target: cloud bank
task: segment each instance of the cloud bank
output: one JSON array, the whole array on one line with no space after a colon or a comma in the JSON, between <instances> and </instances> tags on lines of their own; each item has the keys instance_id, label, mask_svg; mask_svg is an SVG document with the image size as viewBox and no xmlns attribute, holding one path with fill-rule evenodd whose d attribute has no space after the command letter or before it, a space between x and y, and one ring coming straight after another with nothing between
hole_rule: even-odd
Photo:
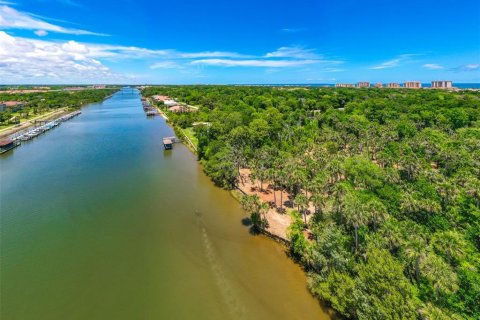
<instances>
[{"instance_id":1,"label":"cloud bank","mask_svg":"<svg viewBox=\"0 0 480 320\"><path fill-rule=\"evenodd\" d=\"M92 32L79 29L72 29L49 23L34 15L25 12L21 12L7 5L3 5L0 2L0 29L15 29L36 30L42 34L39 35L46 35L45 32L54 32L66 34L81 35L87 35L106 36L106 34Z\"/></svg>"}]
</instances>

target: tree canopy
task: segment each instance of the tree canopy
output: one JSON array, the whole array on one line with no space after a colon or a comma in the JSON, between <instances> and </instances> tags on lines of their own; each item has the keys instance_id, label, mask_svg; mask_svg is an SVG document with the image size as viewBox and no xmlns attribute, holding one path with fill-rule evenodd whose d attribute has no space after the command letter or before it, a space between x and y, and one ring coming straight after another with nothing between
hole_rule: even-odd
<instances>
[{"instance_id":1,"label":"tree canopy","mask_svg":"<svg viewBox=\"0 0 480 320\"><path fill-rule=\"evenodd\" d=\"M241 168L249 168L258 180L271 182L279 189L294 195L293 203L300 213L304 213L310 202L316 209L307 225L313 236L307 240L303 232L305 222L299 214L290 228L292 252L309 273L309 286L312 292L345 316L358 319L480 319L480 92L464 90L456 92L435 90L318 88L263 87L259 86L166 86L145 88L143 95L162 94L201 108L196 113L172 114L170 121L185 128L196 122L206 122L209 126L194 126L199 143L198 154L206 172L216 184L225 188L234 188L239 182ZM258 198L244 204L255 217L260 217Z\"/></svg>"}]
</instances>

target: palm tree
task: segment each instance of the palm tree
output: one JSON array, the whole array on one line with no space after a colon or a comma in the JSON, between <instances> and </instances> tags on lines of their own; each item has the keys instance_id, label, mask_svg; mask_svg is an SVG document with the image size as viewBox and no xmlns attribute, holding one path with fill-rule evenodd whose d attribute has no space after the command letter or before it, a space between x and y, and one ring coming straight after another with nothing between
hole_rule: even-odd
<instances>
[{"instance_id":1,"label":"palm tree","mask_svg":"<svg viewBox=\"0 0 480 320\"><path fill-rule=\"evenodd\" d=\"M280 210L283 211L283 197L284 187L287 183L288 178L288 174L287 173L283 167L281 167L278 171L277 177L280 190Z\"/></svg>"},{"instance_id":2,"label":"palm tree","mask_svg":"<svg viewBox=\"0 0 480 320\"><path fill-rule=\"evenodd\" d=\"M327 199L327 197L323 194L319 192L315 192L310 198L310 201L312 201L314 205L315 209L315 213L318 214L322 215L323 213L323 209L326 203Z\"/></svg>"},{"instance_id":3,"label":"palm tree","mask_svg":"<svg viewBox=\"0 0 480 320\"><path fill-rule=\"evenodd\" d=\"M273 185L274 206L275 207L277 207L276 191L277 187L278 177L277 179L278 171L276 168L269 168L266 173L267 179L271 181Z\"/></svg>"},{"instance_id":4,"label":"palm tree","mask_svg":"<svg viewBox=\"0 0 480 320\"><path fill-rule=\"evenodd\" d=\"M452 263L454 259L460 258L465 254L464 249L467 245L462 235L456 231L452 230L447 231L438 232L433 235L432 240L432 244L435 249L445 255L448 262Z\"/></svg>"},{"instance_id":5,"label":"palm tree","mask_svg":"<svg viewBox=\"0 0 480 320\"><path fill-rule=\"evenodd\" d=\"M458 290L458 279L457 275L447 263L443 259L436 255L430 252L421 262L420 266L422 273L425 277L433 286L437 299L441 291L449 294L454 292Z\"/></svg>"},{"instance_id":6,"label":"palm tree","mask_svg":"<svg viewBox=\"0 0 480 320\"><path fill-rule=\"evenodd\" d=\"M267 213L270 208L270 207L267 203L263 202L262 201L259 207L259 213L262 218L261 227L263 229L269 228L268 227L269 225L266 216Z\"/></svg>"},{"instance_id":7,"label":"palm tree","mask_svg":"<svg viewBox=\"0 0 480 320\"><path fill-rule=\"evenodd\" d=\"M343 213L346 223L350 225L354 228L355 246L355 251L359 250L358 249L358 231L359 227L366 225L370 219L370 214L355 193L350 193L345 199L345 207Z\"/></svg>"},{"instance_id":8,"label":"palm tree","mask_svg":"<svg viewBox=\"0 0 480 320\"><path fill-rule=\"evenodd\" d=\"M304 216L304 220L305 226L307 223L306 217L306 213L308 206L308 199L303 193L299 193L295 198L295 202L298 208L298 211Z\"/></svg>"},{"instance_id":9,"label":"palm tree","mask_svg":"<svg viewBox=\"0 0 480 320\"><path fill-rule=\"evenodd\" d=\"M480 180L476 177L470 175L466 178L465 185L465 192L474 199L475 203L477 207L480 207Z\"/></svg>"},{"instance_id":10,"label":"palm tree","mask_svg":"<svg viewBox=\"0 0 480 320\"><path fill-rule=\"evenodd\" d=\"M420 233L414 234L410 238L406 245L405 253L407 258L413 261L414 274L418 284L420 280L420 265L422 261L426 255L426 243L424 239L419 236ZM410 232L414 232L417 230L410 230Z\"/></svg>"},{"instance_id":11,"label":"palm tree","mask_svg":"<svg viewBox=\"0 0 480 320\"><path fill-rule=\"evenodd\" d=\"M351 187L348 183L348 182L343 181L345 182L340 182L335 184L333 187L335 210L336 213L339 214L341 209L344 205L344 201L347 195L347 194L351 192Z\"/></svg>"},{"instance_id":12,"label":"palm tree","mask_svg":"<svg viewBox=\"0 0 480 320\"><path fill-rule=\"evenodd\" d=\"M246 195L242 197L240 203L244 210L248 212L251 216L252 222L255 228L260 229L264 229L268 224L267 220L265 215L269 208L268 204L261 201L257 194L252 195Z\"/></svg>"},{"instance_id":13,"label":"palm tree","mask_svg":"<svg viewBox=\"0 0 480 320\"><path fill-rule=\"evenodd\" d=\"M383 222L387 217L388 216L387 209L383 203L377 198L376 197L371 199L367 202L365 206L365 210L367 210L370 212L371 220L373 224L373 229L375 230L378 228L379 224Z\"/></svg>"},{"instance_id":14,"label":"palm tree","mask_svg":"<svg viewBox=\"0 0 480 320\"><path fill-rule=\"evenodd\" d=\"M447 206L455 195L457 189L454 184L447 180L437 184L437 191L439 194L442 200L442 206L443 210L445 210Z\"/></svg>"}]
</instances>

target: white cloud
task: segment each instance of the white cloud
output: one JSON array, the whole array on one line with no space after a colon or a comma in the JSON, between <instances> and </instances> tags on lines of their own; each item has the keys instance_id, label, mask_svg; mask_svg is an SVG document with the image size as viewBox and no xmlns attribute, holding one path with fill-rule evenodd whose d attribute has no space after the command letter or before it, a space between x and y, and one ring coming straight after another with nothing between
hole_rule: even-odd
<instances>
[{"instance_id":1,"label":"white cloud","mask_svg":"<svg viewBox=\"0 0 480 320\"><path fill-rule=\"evenodd\" d=\"M268 53L263 57L268 58L285 58L306 59L319 59L323 58L319 55L315 53L313 49L305 49L298 47L281 47L275 51Z\"/></svg>"},{"instance_id":2,"label":"white cloud","mask_svg":"<svg viewBox=\"0 0 480 320\"><path fill-rule=\"evenodd\" d=\"M203 59L191 61L191 64L198 65L225 66L223 67L266 67L270 68L291 67L301 66L304 65L318 63L318 60L265 60L255 59L243 60L221 59Z\"/></svg>"},{"instance_id":3,"label":"white cloud","mask_svg":"<svg viewBox=\"0 0 480 320\"><path fill-rule=\"evenodd\" d=\"M425 64L421 67L428 69L435 70L444 69L444 67L438 64L428 63L430 64Z\"/></svg>"},{"instance_id":4,"label":"white cloud","mask_svg":"<svg viewBox=\"0 0 480 320\"><path fill-rule=\"evenodd\" d=\"M31 81L35 79L58 79L58 82L85 82L119 78L121 75L115 73L99 61L90 55L90 49L85 45L70 41L65 43L61 43L13 37L0 30L0 60L2 63L0 66L0 80L11 83L24 80Z\"/></svg>"},{"instance_id":5,"label":"white cloud","mask_svg":"<svg viewBox=\"0 0 480 320\"><path fill-rule=\"evenodd\" d=\"M454 71L460 72L469 71L473 71L480 70L480 64L465 64L467 65L462 65L452 69Z\"/></svg>"},{"instance_id":6,"label":"white cloud","mask_svg":"<svg viewBox=\"0 0 480 320\"><path fill-rule=\"evenodd\" d=\"M84 30L78 29L71 29L52 24L43 20L39 17L25 12L21 12L9 6L0 4L0 29L16 29L39 30L68 34L81 35L90 35L105 36L105 34L96 33Z\"/></svg>"},{"instance_id":7,"label":"white cloud","mask_svg":"<svg viewBox=\"0 0 480 320\"><path fill-rule=\"evenodd\" d=\"M245 55L233 52L211 51L204 51L206 52L190 53L180 53L178 54L179 58L193 59L202 58L248 58L253 56Z\"/></svg>"},{"instance_id":8,"label":"white cloud","mask_svg":"<svg viewBox=\"0 0 480 320\"><path fill-rule=\"evenodd\" d=\"M62 49L67 52L77 54L85 54L89 53L90 50L88 49L86 45L82 44L79 43L71 40L67 42L62 45Z\"/></svg>"},{"instance_id":9,"label":"white cloud","mask_svg":"<svg viewBox=\"0 0 480 320\"><path fill-rule=\"evenodd\" d=\"M160 62L155 63L151 65L150 64L150 69L178 69L183 67L176 62L172 61L162 61Z\"/></svg>"},{"instance_id":10,"label":"white cloud","mask_svg":"<svg viewBox=\"0 0 480 320\"><path fill-rule=\"evenodd\" d=\"M48 35L48 32L44 30L37 30L33 32L38 36L42 37Z\"/></svg>"},{"instance_id":11,"label":"white cloud","mask_svg":"<svg viewBox=\"0 0 480 320\"><path fill-rule=\"evenodd\" d=\"M280 30L283 32L286 33L296 33L306 30L305 28L284 28Z\"/></svg>"},{"instance_id":12,"label":"white cloud","mask_svg":"<svg viewBox=\"0 0 480 320\"><path fill-rule=\"evenodd\" d=\"M47 79L59 79L57 81L86 83L90 80L97 82L105 82L105 79L118 79L124 76L109 69L104 63L128 65L132 60L139 60L143 63L147 63L150 69L175 69L178 73L195 72L203 68L192 68L193 66L232 67L254 67L265 68L269 70L279 70L283 68L297 68L301 66L315 66L315 73L344 71L336 67L343 61L331 61L322 59L302 58L298 57L320 57L311 50L295 49L284 47L268 54L254 56L233 52L215 51L193 52L183 52L172 49L150 49L138 47L95 43L86 43L74 41L54 41L35 38L29 38L15 37L0 30L0 80L11 83L16 81L21 82L37 80L43 82Z\"/></svg>"},{"instance_id":13,"label":"white cloud","mask_svg":"<svg viewBox=\"0 0 480 320\"><path fill-rule=\"evenodd\" d=\"M372 67L369 69L378 70L397 67L401 65L402 63L409 62L413 56L417 56L419 54L402 54L393 59L384 62L378 65Z\"/></svg>"}]
</instances>

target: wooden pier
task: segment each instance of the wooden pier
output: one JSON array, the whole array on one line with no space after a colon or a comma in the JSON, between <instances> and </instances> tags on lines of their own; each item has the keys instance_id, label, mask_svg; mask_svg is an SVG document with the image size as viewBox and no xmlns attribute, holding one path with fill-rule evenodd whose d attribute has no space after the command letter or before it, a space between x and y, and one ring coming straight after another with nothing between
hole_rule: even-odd
<instances>
[{"instance_id":1,"label":"wooden pier","mask_svg":"<svg viewBox=\"0 0 480 320\"><path fill-rule=\"evenodd\" d=\"M21 144L17 141L15 141L10 139L0 140L0 154L1 154L13 149L19 145Z\"/></svg>"},{"instance_id":2,"label":"wooden pier","mask_svg":"<svg viewBox=\"0 0 480 320\"><path fill-rule=\"evenodd\" d=\"M158 113L157 109L148 102L146 98L142 97L141 99L143 108L145 113L148 116L146 117L157 116L158 114Z\"/></svg>"},{"instance_id":3,"label":"wooden pier","mask_svg":"<svg viewBox=\"0 0 480 320\"><path fill-rule=\"evenodd\" d=\"M164 137L163 140L164 149L167 150L171 150L173 148L173 144L179 142L179 141L180 140L173 136L174 137Z\"/></svg>"}]
</instances>

